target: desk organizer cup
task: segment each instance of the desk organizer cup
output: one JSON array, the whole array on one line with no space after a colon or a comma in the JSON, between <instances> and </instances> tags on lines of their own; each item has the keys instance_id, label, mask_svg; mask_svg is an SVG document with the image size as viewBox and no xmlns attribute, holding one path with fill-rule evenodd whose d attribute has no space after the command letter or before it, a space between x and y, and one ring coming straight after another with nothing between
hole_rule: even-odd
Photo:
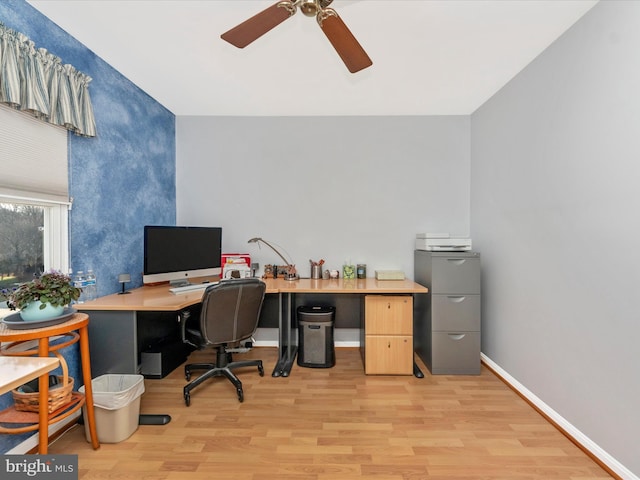
<instances>
[{"instance_id":1,"label":"desk organizer cup","mask_svg":"<svg viewBox=\"0 0 640 480\"><path fill-rule=\"evenodd\" d=\"M311 264L311 279L318 279L322 278L322 265L317 264L313 264L312 266Z\"/></svg>"},{"instance_id":2,"label":"desk organizer cup","mask_svg":"<svg viewBox=\"0 0 640 480\"><path fill-rule=\"evenodd\" d=\"M48 395L48 407L47 409L50 414L55 411L71 402L74 379L68 375L68 367L66 362L62 356L55 352L56 357L59 359L63 375L57 377L58 381L58 385L49 388ZM15 406L15 410L26 412L39 412L39 392L27 392L21 391L22 386L12 391Z\"/></svg>"}]
</instances>

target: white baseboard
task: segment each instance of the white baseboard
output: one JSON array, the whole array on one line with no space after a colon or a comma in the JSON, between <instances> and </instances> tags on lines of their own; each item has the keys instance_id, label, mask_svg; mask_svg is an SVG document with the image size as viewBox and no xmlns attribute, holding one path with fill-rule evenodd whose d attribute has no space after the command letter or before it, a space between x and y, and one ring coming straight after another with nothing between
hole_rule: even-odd
<instances>
[{"instance_id":1,"label":"white baseboard","mask_svg":"<svg viewBox=\"0 0 640 480\"><path fill-rule=\"evenodd\" d=\"M338 328L334 330L334 343L335 347L360 347L360 333L359 329ZM258 328L254 337L254 346L259 347L278 347L278 328Z\"/></svg>"},{"instance_id":2,"label":"white baseboard","mask_svg":"<svg viewBox=\"0 0 640 480\"><path fill-rule=\"evenodd\" d=\"M613 472L621 478L625 480L640 480L637 476L614 458L544 402L520 383L508 373L484 354L481 354L481 358L484 363L497 374L515 390L530 402L557 425L563 431L605 465Z\"/></svg>"}]
</instances>

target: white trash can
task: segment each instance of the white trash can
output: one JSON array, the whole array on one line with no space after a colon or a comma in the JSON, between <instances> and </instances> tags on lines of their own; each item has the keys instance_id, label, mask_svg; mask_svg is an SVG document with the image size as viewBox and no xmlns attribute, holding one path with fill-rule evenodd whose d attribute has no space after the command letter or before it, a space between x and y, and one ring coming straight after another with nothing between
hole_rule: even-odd
<instances>
[{"instance_id":1,"label":"white trash can","mask_svg":"<svg viewBox=\"0 0 640 480\"><path fill-rule=\"evenodd\" d=\"M140 375L105 374L92 380L92 385L97 435L100 442L105 443L117 443L127 439L137 430L139 422L140 404L140 398L144 390L144 377ZM85 420L85 434L87 441L91 442L86 413L86 406L82 406ZM79 392L84 394L85 386L79 387Z\"/></svg>"}]
</instances>

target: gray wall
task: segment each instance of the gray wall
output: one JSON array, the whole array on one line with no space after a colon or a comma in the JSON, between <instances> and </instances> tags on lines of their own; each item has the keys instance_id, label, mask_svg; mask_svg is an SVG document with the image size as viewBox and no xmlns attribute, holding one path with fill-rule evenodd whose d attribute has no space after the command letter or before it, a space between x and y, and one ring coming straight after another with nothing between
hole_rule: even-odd
<instances>
[{"instance_id":1,"label":"gray wall","mask_svg":"<svg viewBox=\"0 0 640 480\"><path fill-rule=\"evenodd\" d=\"M283 247L298 266L301 276L309 276L309 260L325 259L329 268L340 268L345 260L367 264L368 276L374 276L374 269L400 269L413 279L413 253L415 234L421 232L449 232L469 234L469 116L445 117L178 117L176 121L177 141L177 220L179 224L223 226L223 249L228 252L249 252L260 264L281 262L269 249L246 244L249 238L260 236Z\"/></svg>"},{"instance_id":2,"label":"gray wall","mask_svg":"<svg viewBox=\"0 0 640 480\"><path fill-rule=\"evenodd\" d=\"M571 29L472 116L471 220L473 241L484 257L482 352L585 435L636 474L640 475L640 451L638 446L640 381L638 343L640 328L636 288L640 287L640 250L635 243L640 237L637 207L640 203L640 97L637 92L640 86L640 2L600 2Z\"/></svg>"}]
</instances>

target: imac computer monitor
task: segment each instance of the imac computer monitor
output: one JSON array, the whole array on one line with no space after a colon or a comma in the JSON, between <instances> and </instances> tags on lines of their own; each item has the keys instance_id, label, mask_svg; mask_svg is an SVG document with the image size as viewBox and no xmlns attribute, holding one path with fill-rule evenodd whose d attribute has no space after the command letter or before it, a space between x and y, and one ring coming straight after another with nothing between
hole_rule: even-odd
<instances>
[{"instance_id":1,"label":"imac computer monitor","mask_svg":"<svg viewBox=\"0 0 640 480\"><path fill-rule=\"evenodd\" d=\"M144 254L143 283L148 284L168 281L174 285L181 285L188 284L190 278L221 275L222 229L218 227L162 226L144 226Z\"/></svg>"}]
</instances>

